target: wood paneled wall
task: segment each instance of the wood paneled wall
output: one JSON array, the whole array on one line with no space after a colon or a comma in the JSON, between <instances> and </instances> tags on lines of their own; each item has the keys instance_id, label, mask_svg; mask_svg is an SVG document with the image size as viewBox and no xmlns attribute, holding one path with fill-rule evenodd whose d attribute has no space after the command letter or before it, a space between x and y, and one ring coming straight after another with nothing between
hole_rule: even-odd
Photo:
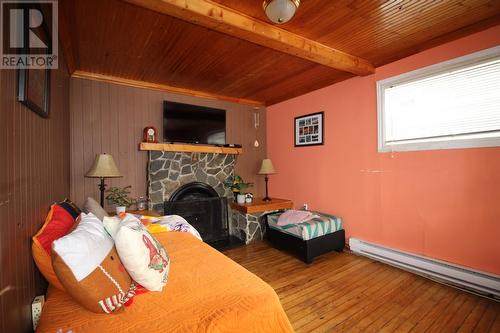
<instances>
[{"instance_id":1,"label":"wood paneled wall","mask_svg":"<svg viewBox=\"0 0 500 333\"><path fill-rule=\"evenodd\" d=\"M31 304L34 297L45 292L46 282L36 268L31 255L31 238L38 230L43 223L51 202L62 200L70 195L70 182L69 77L60 51L60 69L51 72L51 103L49 120L42 118L17 101L17 72L13 70L0 70L0 77L0 297L0 332L32 332L31 315Z\"/></svg>"},{"instance_id":2,"label":"wood paneled wall","mask_svg":"<svg viewBox=\"0 0 500 333\"><path fill-rule=\"evenodd\" d=\"M238 157L236 172L246 180L255 183L255 187L250 191L257 194L262 194L264 190L264 178L256 175L262 159L266 157L266 108L255 109L251 106L175 94L77 78L71 78L70 98L72 162L71 175L71 198L78 204L82 204L87 196L99 199L98 180L85 178L85 174L90 167L97 153L111 153L124 177L106 180L107 186L119 186L132 185L133 195L137 197L146 194L146 180L147 152L137 150L142 137L143 128L147 126L155 126L160 134L159 138L163 138L163 101L167 100L226 109L227 120L226 139L227 143L241 143L245 151ZM257 111L261 122L256 130L254 126L254 115ZM252 145L256 138L261 145L257 148ZM108 206L106 210L113 210Z\"/></svg>"}]
</instances>

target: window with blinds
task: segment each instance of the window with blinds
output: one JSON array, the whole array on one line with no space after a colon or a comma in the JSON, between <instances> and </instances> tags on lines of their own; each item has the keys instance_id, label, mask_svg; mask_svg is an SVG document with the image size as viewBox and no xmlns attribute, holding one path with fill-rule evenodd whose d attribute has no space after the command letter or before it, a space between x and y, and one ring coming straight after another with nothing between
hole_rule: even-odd
<instances>
[{"instance_id":1,"label":"window with blinds","mask_svg":"<svg viewBox=\"0 0 500 333\"><path fill-rule=\"evenodd\" d=\"M379 141L379 152L393 151L442 149L500 146L500 46L486 50L377 82Z\"/></svg>"}]
</instances>

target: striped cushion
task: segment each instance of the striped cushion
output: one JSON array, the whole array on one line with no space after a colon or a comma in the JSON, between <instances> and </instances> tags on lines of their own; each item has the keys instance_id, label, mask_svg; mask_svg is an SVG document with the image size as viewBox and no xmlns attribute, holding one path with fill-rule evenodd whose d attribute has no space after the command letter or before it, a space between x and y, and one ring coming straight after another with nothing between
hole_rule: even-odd
<instances>
[{"instance_id":1,"label":"striped cushion","mask_svg":"<svg viewBox=\"0 0 500 333\"><path fill-rule=\"evenodd\" d=\"M277 223L280 213L269 215L268 219L269 227L275 230L286 233L304 240L308 240L328 234L343 229L341 218L323 213L313 212L316 215L311 220L298 224L291 224L283 226L278 226Z\"/></svg>"}]
</instances>

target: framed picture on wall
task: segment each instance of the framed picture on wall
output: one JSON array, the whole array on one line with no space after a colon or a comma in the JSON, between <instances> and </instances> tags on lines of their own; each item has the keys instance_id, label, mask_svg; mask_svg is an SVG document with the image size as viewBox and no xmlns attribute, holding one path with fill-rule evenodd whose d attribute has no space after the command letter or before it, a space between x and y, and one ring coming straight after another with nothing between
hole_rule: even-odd
<instances>
[{"instance_id":1,"label":"framed picture on wall","mask_svg":"<svg viewBox=\"0 0 500 333\"><path fill-rule=\"evenodd\" d=\"M49 117L50 82L50 69L28 69L18 69L18 100L30 109L45 118Z\"/></svg>"},{"instance_id":2,"label":"framed picture on wall","mask_svg":"<svg viewBox=\"0 0 500 333\"><path fill-rule=\"evenodd\" d=\"M307 146L320 145L324 145L324 112L319 112L317 113L309 114L297 117L295 117L294 132L295 130L295 147Z\"/></svg>"},{"instance_id":3,"label":"framed picture on wall","mask_svg":"<svg viewBox=\"0 0 500 333\"><path fill-rule=\"evenodd\" d=\"M45 118L49 118L50 100L50 82L51 68L43 65L37 60L31 65L18 69L18 101L25 105L30 109ZM51 36L44 14L44 18L41 24L35 28L30 28L29 34L25 33L24 47L21 54L31 55L35 58L40 55L51 54L52 46ZM32 46L29 38L35 39L34 43L39 46ZM38 6L40 12L44 12L44 9L40 6Z\"/></svg>"}]
</instances>

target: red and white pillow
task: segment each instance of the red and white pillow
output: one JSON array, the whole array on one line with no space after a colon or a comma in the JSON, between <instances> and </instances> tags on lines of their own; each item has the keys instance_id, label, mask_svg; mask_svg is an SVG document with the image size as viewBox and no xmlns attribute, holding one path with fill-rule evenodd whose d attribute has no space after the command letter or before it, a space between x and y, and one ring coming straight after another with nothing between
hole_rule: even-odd
<instances>
[{"instance_id":1,"label":"red and white pillow","mask_svg":"<svg viewBox=\"0 0 500 333\"><path fill-rule=\"evenodd\" d=\"M115 245L121 260L123 264L134 281L151 291L161 291L167 282L170 265L170 259L165 249L159 241L152 235L148 232L146 228L139 219L130 214L126 214L120 222L116 231L110 232L114 235ZM112 221L107 220L105 224Z\"/></svg>"},{"instance_id":2,"label":"red and white pillow","mask_svg":"<svg viewBox=\"0 0 500 333\"><path fill-rule=\"evenodd\" d=\"M53 241L66 235L75 226L75 218L65 207L60 204L53 204L42 227L32 238L32 254L35 262L38 268L47 281L58 289L64 290L64 288L57 277L52 266L51 259L52 245Z\"/></svg>"}]
</instances>

